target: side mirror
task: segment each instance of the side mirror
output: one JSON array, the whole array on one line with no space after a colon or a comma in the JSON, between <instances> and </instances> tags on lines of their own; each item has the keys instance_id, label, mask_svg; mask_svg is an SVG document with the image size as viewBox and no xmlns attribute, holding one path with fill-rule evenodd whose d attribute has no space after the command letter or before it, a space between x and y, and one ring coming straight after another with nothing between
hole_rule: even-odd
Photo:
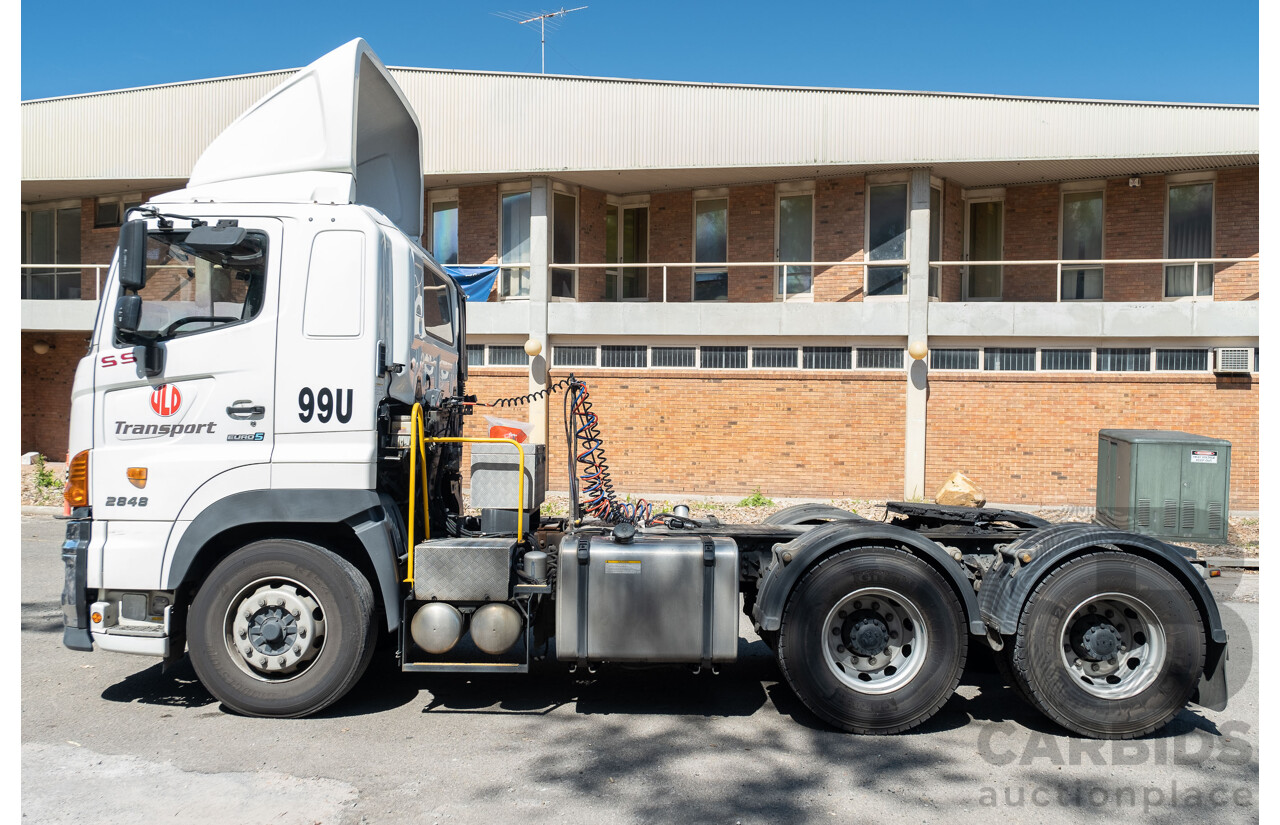
<instances>
[{"instance_id":1,"label":"side mirror","mask_svg":"<svg viewBox=\"0 0 1280 825\"><path fill-rule=\"evenodd\" d=\"M118 298L115 307L115 325L118 331L130 333L134 332L139 328L142 305L142 297L135 294L121 296Z\"/></svg>"},{"instance_id":2,"label":"side mirror","mask_svg":"<svg viewBox=\"0 0 1280 825\"><path fill-rule=\"evenodd\" d=\"M122 287L127 290L136 291L144 287L146 280L145 262L147 243L147 223L143 220L132 220L125 223L121 228L118 245L119 255L119 276Z\"/></svg>"}]
</instances>

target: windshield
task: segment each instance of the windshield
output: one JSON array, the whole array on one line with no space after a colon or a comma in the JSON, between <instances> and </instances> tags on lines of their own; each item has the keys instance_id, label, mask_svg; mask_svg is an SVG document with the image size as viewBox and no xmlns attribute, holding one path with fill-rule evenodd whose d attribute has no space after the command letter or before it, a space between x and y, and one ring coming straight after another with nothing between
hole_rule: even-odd
<instances>
[{"instance_id":1,"label":"windshield","mask_svg":"<svg viewBox=\"0 0 1280 825\"><path fill-rule=\"evenodd\" d=\"M265 233L249 231L235 247L213 250L187 245L188 230L169 230L149 233L145 258L147 283L137 293L143 300L138 333L162 340L185 336L252 319L261 310L265 288L267 249L267 239Z\"/></svg>"}]
</instances>

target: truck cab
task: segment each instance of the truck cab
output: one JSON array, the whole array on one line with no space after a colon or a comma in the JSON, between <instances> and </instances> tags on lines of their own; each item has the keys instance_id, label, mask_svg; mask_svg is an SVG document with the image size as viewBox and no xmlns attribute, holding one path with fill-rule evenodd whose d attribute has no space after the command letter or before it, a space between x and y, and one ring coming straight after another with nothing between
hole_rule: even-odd
<instances>
[{"instance_id":1,"label":"truck cab","mask_svg":"<svg viewBox=\"0 0 1280 825\"><path fill-rule=\"evenodd\" d=\"M415 403L424 405L432 435L459 434L465 365L463 334L464 294L418 243L423 215L418 121L394 81L362 40L353 42L304 69L245 113L205 151L185 189L157 196L126 217L89 348L76 370L72 403L73 507L67 544L66 644L169 657L183 655L187 612L198 583L232 552L265 538L303 541L325 532L342 534L349 563L394 595L397 559L405 543L405 474L394 431ZM456 492L457 477L437 461L436 486ZM275 145L262 145L263 134L277 135Z\"/></svg>"}]
</instances>

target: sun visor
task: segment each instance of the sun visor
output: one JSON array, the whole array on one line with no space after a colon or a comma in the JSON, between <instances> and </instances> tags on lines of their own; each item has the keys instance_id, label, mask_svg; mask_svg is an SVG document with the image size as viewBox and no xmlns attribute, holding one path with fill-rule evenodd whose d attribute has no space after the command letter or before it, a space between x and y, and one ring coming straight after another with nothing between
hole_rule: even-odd
<instances>
[{"instance_id":1,"label":"sun visor","mask_svg":"<svg viewBox=\"0 0 1280 825\"><path fill-rule=\"evenodd\" d=\"M405 95L364 39L356 39L321 57L262 98L239 117L210 144L194 165L186 190L166 197L216 193L218 200L233 199L237 189L231 182L243 184L242 190L252 201L307 202L318 200L358 203L377 209L411 238L418 239L422 232L423 196L419 123Z\"/></svg>"}]
</instances>

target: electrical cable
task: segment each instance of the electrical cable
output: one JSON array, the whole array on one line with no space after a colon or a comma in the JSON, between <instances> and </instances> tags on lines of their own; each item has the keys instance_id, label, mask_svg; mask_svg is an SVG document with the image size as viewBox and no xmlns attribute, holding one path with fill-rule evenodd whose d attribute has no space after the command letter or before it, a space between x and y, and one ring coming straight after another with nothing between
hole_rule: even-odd
<instances>
[{"instance_id":1,"label":"electrical cable","mask_svg":"<svg viewBox=\"0 0 1280 825\"><path fill-rule=\"evenodd\" d=\"M535 392L520 396L516 396L494 400L486 404L475 403L471 406L477 406L497 408L521 406L543 398L562 389L567 388L575 380L571 373L568 377Z\"/></svg>"},{"instance_id":2,"label":"electrical cable","mask_svg":"<svg viewBox=\"0 0 1280 825\"><path fill-rule=\"evenodd\" d=\"M568 394L572 396L572 405L565 424L570 433L569 443L571 459L571 492L575 521L579 513L580 496L586 500L581 505L581 510L607 524L630 523L644 525L651 519L653 506L642 498L634 503L618 501L607 465L603 442L598 429L598 416L593 412L586 383L573 379ZM580 493L578 487L579 479L583 485Z\"/></svg>"}]
</instances>

